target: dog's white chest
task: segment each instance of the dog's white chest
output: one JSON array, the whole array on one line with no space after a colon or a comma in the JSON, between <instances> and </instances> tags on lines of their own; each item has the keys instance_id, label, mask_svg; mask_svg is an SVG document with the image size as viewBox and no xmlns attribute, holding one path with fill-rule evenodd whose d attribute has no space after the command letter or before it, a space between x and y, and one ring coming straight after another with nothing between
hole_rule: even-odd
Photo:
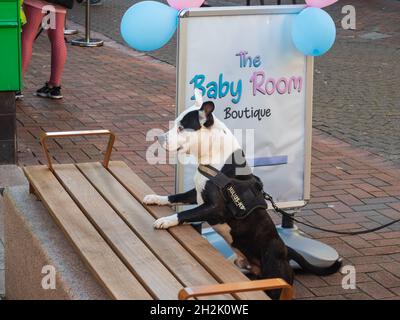
<instances>
[{"instance_id":1,"label":"dog's white chest","mask_svg":"<svg viewBox=\"0 0 400 320\"><path fill-rule=\"evenodd\" d=\"M206 183L208 180L209 179L201 174L196 170L196 172L194 176L194 181L197 194L197 204L200 205L204 203L204 201L202 197L202 191L204 190Z\"/></svg>"}]
</instances>

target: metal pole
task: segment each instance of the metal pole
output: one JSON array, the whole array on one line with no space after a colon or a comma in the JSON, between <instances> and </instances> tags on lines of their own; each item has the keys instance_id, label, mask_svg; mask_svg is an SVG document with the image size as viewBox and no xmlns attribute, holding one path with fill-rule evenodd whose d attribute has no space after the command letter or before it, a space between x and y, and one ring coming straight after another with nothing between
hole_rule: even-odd
<instances>
[{"instance_id":1,"label":"metal pole","mask_svg":"<svg viewBox=\"0 0 400 320\"><path fill-rule=\"evenodd\" d=\"M282 220L281 224L282 228L286 228L290 229L294 228L294 221L288 217L284 215L282 215ZM289 210L292 217L294 217L296 211Z\"/></svg>"},{"instance_id":2,"label":"metal pole","mask_svg":"<svg viewBox=\"0 0 400 320\"><path fill-rule=\"evenodd\" d=\"M86 0L86 5L85 22L85 36L86 42L90 42L90 0Z\"/></svg>"},{"instance_id":3,"label":"metal pole","mask_svg":"<svg viewBox=\"0 0 400 320\"><path fill-rule=\"evenodd\" d=\"M98 47L103 45L103 40L97 39L91 39L90 36L90 0L86 0L86 7L85 20L86 18L85 25L85 38L70 41L72 45L74 45L84 47Z\"/></svg>"}]
</instances>

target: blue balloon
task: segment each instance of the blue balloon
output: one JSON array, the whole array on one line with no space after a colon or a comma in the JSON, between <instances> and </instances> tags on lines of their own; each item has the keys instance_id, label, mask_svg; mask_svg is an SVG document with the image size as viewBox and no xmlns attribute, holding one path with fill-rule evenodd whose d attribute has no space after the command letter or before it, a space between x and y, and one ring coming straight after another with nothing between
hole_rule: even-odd
<instances>
[{"instance_id":1,"label":"blue balloon","mask_svg":"<svg viewBox=\"0 0 400 320\"><path fill-rule=\"evenodd\" d=\"M161 3L154 1L143 1L131 6L125 13L122 19L120 28L123 39L130 47L140 51L149 51L156 50L164 46L172 37L177 28L178 18L178 11L175 9Z\"/></svg>"},{"instance_id":2,"label":"blue balloon","mask_svg":"<svg viewBox=\"0 0 400 320\"><path fill-rule=\"evenodd\" d=\"M332 46L336 37L336 31L335 24L330 15L322 9L311 7L303 10L298 14L294 20L292 27L292 39L297 49L306 55L315 56L319 56L327 52Z\"/></svg>"}]
</instances>

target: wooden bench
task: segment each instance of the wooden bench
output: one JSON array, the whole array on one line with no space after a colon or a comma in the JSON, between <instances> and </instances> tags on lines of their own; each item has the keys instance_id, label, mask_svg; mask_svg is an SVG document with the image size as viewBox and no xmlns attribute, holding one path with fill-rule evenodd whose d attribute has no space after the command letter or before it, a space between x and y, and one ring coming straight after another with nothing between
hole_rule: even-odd
<instances>
[{"instance_id":1,"label":"wooden bench","mask_svg":"<svg viewBox=\"0 0 400 320\"><path fill-rule=\"evenodd\" d=\"M272 279L251 281L211 245L190 225L179 226L167 230L154 230L153 223L156 218L171 214L171 208L152 206L145 207L141 202L144 196L154 192L122 161L109 161L115 137L109 130L95 130L91 131L45 133L40 138L49 166L24 166L24 172L29 182L31 192L39 198L95 277L112 299L186 299L190 298L237 299L270 299L262 290L282 288L281 299L292 299L292 287L281 279ZM46 145L46 139L82 136L87 135L110 135L109 142L103 163L53 164Z\"/></svg>"}]
</instances>

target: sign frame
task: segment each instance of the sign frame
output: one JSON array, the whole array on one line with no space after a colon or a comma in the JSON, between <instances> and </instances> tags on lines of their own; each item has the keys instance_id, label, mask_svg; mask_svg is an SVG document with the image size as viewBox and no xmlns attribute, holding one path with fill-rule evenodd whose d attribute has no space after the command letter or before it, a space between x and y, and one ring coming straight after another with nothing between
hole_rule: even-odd
<instances>
[{"instance_id":1,"label":"sign frame","mask_svg":"<svg viewBox=\"0 0 400 320\"><path fill-rule=\"evenodd\" d=\"M179 12L179 19L177 37L176 96L176 115L185 110L186 91L185 90L187 81L186 74L186 53L188 48L187 37L187 24L191 17L197 17L235 16L246 15L263 15L286 14L297 14L307 6L304 5L273 5L269 6L243 6L225 7L195 8L185 9ZM313 83L314 65L314 60L312 56L306 56L305 84L306 88L305 95L304 153L303 199L276 203L281 208L292 209L304 207L310 199L311 169L312 128ZM184 192L184 181L182 171L183 165L178 163L175 167L175 189L176 193Z\"/></svg>"}]
</instances>

